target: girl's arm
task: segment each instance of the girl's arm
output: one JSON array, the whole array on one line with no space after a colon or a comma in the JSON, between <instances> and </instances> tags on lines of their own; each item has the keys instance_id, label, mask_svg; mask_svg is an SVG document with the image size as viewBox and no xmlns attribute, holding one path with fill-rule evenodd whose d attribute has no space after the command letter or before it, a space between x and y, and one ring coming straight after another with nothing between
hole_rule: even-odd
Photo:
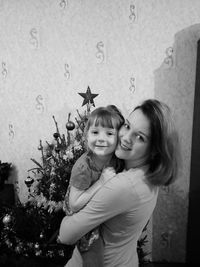
<instances>
[{"instance_id":1,"label":"girl's arm","mask_svg":"<svg viewBox=\"0 0 200 267\"><path fill-rule=\"evenodd\" d=\"M73 186L70 187L69 200L69 204L70 208L73 212L77 212L78 211L86 205L93 196L100 188L102 185L102 183L100 179L97 181L90 187L86 190L80 190Z\"/></svg>"},{"instance_id":2,"label":"girl's arm","mask_svg":"<svg viewBox=\"0 0 200 267\"><path fill-rule=\"evenodd\" d=\"M113 168L113 170L110 168L106 168L103 172L99 179L91 186L86 190L80 190L73 186L71 186L69 196L69 204L70 208L73 212L77 212L78 211L85 206L96 193L102 186L102 185L112 177L115 175L114 170Z\"/></svg>"}]
</instances>

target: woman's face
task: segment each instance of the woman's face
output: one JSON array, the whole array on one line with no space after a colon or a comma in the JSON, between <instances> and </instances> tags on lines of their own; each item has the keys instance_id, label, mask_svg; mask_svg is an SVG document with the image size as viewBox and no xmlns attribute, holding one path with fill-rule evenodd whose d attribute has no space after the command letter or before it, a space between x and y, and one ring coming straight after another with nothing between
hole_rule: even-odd
<instances>
[{"instance_id":1,"label":"woman's face","mask_svg":"<svg viewBox=\"0 0 200 267\"><path fill-rule=\"evenodd\" d=\"M125 160L126 169L138 167L146 164L149 158L151 133L150 130L150 121L143 113L140 109L137 109L131 113L129 117L125 120L125 124L121 128L119 132L119 142L115 153L118 158Z\"/></svg>"}]
</instances>

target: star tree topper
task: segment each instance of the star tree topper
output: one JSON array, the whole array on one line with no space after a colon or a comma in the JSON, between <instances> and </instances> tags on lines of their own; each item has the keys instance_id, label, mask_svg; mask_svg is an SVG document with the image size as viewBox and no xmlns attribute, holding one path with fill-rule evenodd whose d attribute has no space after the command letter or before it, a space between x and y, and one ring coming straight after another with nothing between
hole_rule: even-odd
<instances>
[{"instance_id":1,"label":"star tree topper","mask_svg":"<svg viewBox=\"0 0 200 267\"><path fill-rule=\"evenodd\" d=\"M86 92L87 93L77 93L84 98L82 105L83 106L87 104L88 107L92 105L95 107L94 101L93 99L99 95L97 94L92 94L89 85Z\"/></svg>"}]
</instances>

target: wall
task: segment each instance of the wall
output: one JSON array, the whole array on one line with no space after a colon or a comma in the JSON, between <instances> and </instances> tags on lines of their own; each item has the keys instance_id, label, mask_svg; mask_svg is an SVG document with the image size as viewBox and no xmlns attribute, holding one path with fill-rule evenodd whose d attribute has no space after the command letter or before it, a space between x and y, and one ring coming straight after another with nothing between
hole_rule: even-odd
<instances>
[{"instance_id":1,"label":"wall","mask_svg":"<svg viewBox=\"0 0 200 267\"><path fill-rule=\"evenodd\" d=\"M155 253L155 257L161 260L177 262L184 261L185 255L185 243L181 237L185 236L185 230L187 227L187 222L189 198L188 193L189 187L191 155L192 132L193 124L194 93L195 89L197 52L197 42L200 38L200 24L196 24L176 33L174 40L173 48L164 62L155 72L155 96L169 104L174 114L177 127L179 130L181 145L182 164L179 174L179 178L177 182L166 189L165 187L160 192L158 204L154 214L153 225L154 240L153 245L153 251L156 251L156 246L161 248Z\"/></svg>"},{"instance_id":2,"label":"wall","mask_svg":"<svg viewBox=\"0 0 200 267\"><path fill-rule=\"evenodd\" d=\"M52 118L54 114L63 132L67 120L68 112L76 113L76 108L83 112L82 99L77 92L85 92L89 85L92 92L100 95L95 98L95 106L114 104L120 107L125 115L140 101L146 98L156 96L165 99L166 95L155 83L154 71L160 67L171 51L166 49L173 46L175 34L188 26L199 23L200 4L199 0L126 0L75 0L31 0L0 0L0 61L1 65L0 80L0 122L2 128L0 132L0 160L12 162L16 168L16 178L19 183L19 195L22 200L27 196L27 188L23 185L28 171L33 165L30 158L39 159L40 154L37 148L40 140L51 140L55 128ZM181 108L173 111L178 114L179 126L184 121L188 128L181 133L184 146L182 158L186 160L184 181L182 188L185 197L188 192L188 181L191 139L191 132L189 128L191 124L194 84L193 82L188 94L181 94ZM178 235L183 245L176 258L180 261L184 261L185 252L187 211L184 216L184 229ZM161 260L167 258L174 259L172 248L164 256L157 247L154 252L154 260ZM185 119L183 109L184 105L188 105L188 115ZM159 242L157 237L152 243ZM167 98L170 104L171 98ZM187 199L184 206L187 207ZM179 87L175 87L176 92Z\"/></svg>"}]
</instances>

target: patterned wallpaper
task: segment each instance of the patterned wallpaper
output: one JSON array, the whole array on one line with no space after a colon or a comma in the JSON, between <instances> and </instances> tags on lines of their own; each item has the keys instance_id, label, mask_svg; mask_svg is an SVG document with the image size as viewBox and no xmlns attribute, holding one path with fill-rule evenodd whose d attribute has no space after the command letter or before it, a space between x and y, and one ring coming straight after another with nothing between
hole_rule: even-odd
<instances>
[{"instance_id":1,"label":"patterned wallpaper","mask_svg":"<svg viewBox=\"0 0 200 267\"><path fill-rule=\"evenodd\" d=\"M173 108L182 134L183 152L185 163L181 175L183 180L167 191L162 189L151 228L149 232L153 260L171 260L184 261L185 249L187 214L187 196L189 180L189 171L191 136L191 112L193 104L194 73L186 69L189 58L184 55L178 56L178 50L182 51L174 42L174 35L181 30L199 22L200 5L199 1L166 0L100 0L17 0L0 0L0 121L1 125L0 138L0 160L12 162L16 167L16 178L19 182L19 195L22 200L28 195L24 183L28 170L33 166L29 158L37 158L41 155L37 149L40 139L49 140L54 129L52 114L56 117L62 131L64 131L68 112L75 114L77 108L81 112L82 99L78 93L86 92L88 85L91 89L92 93L99 94L95 101L96 106L111 104L117 105L125 115L139 102L144 99L155 96L164 100ZM189 41L183 44L195 54L195 50L193 46L188 45ZM179 239L180 249L175 252L173 244L177 244ZM161 69L156 76L153 72L161 66ZM183 129L183 123L186 119L188 127Z\"/></svg>"}]
</instances>

